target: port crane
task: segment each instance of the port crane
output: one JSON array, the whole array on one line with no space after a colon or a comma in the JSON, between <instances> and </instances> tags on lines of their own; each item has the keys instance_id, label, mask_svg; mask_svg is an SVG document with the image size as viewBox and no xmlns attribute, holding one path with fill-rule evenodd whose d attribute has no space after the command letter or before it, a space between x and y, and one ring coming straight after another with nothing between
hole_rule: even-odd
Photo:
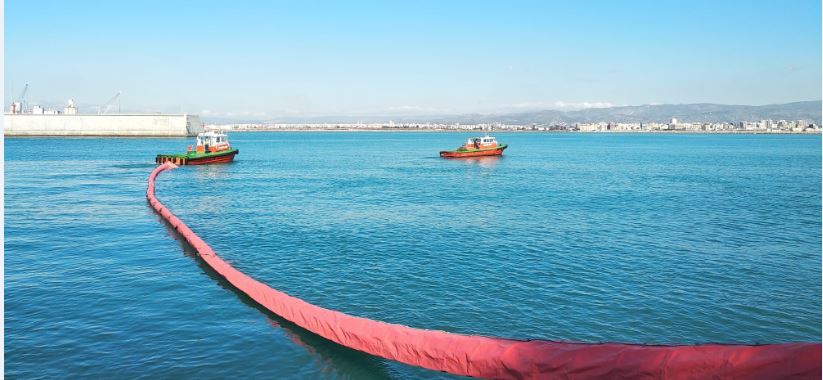
<instances>
[{"instance_id":1,"label":"port crane","mask_svg":"<svg viewBox=\"0 0 823 380\"><path fill-rule=\"evenodd\" d=\"M29 85L30 84L26 83L20 95L17 99L18 102L12 101L13 113L23 113L23 110L25 110L26 101L26 97L29 86ZM16 109L16 106L19 101L19 103L20 109Z\"/></svg>"},{"instance_id":2,"label":"port crane","mask_svg":"<svg viewBox=\"0 0 823 380\"><path fill-rule=\"evenodd\" d=\"M98 109L98 114L106 114L110 109L113 105L116 100L117 102L118 114L120 111L120 105L119 98L122 93L122 91L118 91L115 95L102 106L101 105Z\"/></svg>"}]
</instances>

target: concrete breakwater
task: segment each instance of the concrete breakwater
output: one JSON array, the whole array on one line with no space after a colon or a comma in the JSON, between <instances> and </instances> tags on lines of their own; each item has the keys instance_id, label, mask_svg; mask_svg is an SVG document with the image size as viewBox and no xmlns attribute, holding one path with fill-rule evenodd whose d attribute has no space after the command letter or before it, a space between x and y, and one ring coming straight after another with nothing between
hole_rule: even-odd
<instances>
[{"instance_id":1,"label":"concrete breakwater","mask_svg":"<svg viewBox=\"0 0 823 380\"><path fill-rule=\"evenodd\" d=\"M203 126L198 115L176 114L152 114L70 115L12 114L6 113L4 117L3 130L5 136L92 136L115 137L178 137L193 136L203 131Z\"/></svg>"}]
</instances>

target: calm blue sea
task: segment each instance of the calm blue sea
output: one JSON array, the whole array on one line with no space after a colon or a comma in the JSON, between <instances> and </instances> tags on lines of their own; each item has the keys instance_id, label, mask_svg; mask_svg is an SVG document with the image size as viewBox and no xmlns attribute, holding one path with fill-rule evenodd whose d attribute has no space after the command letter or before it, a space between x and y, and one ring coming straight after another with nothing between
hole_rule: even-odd
<instances>
[{"instance_id":1,"label":"calm blue sea","mask_svg":"<svg viewBox=\"0 0 823 380\"><path fill-rule=\"evenodd\" d=\"M516 338L661 343L766 343L821 340L821 136L766 135L497 134L510 147L502 159L440 160L437 151L458 147L469 134L456 133L290 133L231 133L232 143L242 151L234 164L183 168L159 176L157 196L231 264L278 289L321 306L364 317L423 328ZM431 378L445 375L390 362L337 346L262 310L211 274L145 203L145 184L156 153L184 150L190 139L14 139L5 139L5 371L10 378Z\"/></svg>"}]
</instances>

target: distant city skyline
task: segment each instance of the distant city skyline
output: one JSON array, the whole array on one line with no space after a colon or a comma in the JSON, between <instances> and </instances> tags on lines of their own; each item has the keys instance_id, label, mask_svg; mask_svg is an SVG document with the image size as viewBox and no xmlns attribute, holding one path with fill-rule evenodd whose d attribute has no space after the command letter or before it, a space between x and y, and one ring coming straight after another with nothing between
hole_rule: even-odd
<instances>
[{"instance_id":1,"label":"distant city skyline","mask_svg":"<svg viewBox=\"0 0 823 380\"><path fill-rule=\"evenodd\" d=\"M708 103L750 105L776 104L821 99L821 5L820 1L628 2L417 2L413 3L319 2L283 3L253 2L205 3L194 6L181 1L118 3L100 3L88 1L29 3L18 0L5 2L5 36L4 111L28 82L28 103L61 107L71 97L85 113L122 91L121 106L125 112L186 112L214 118L257 119L303 116L495 114L547 109L568 110L628 105Z\"/></svg>"}]
</instances>

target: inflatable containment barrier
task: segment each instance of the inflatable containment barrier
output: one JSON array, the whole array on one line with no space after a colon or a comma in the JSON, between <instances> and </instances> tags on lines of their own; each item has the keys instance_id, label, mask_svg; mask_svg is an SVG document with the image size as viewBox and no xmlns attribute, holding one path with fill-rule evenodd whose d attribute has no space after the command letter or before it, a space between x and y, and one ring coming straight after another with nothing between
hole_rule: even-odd
<instances>
[{"instance_id":1,"label":"inflatable containment barrier","mask_svg":"<svg viewBox=\"0 0 823 380\"><path fill-rule=\"evenodd\" d=\"M717 344L670 346L609 343L577 343L536 340L525 341L491 337L466 335L414 328L357 317L313 305L272 288L242 273L224 261L198 236L155 197L155 179L160 172L178 167L171 163L164 163L153 170L148 179L147 198L152 207L196 250L203 261L240 291L268 310L311 332L344 346L373 355L411 365L458 375L486 378L551 378L574 379L616 378L727 379L813 379L821 377L821 343L798 343L755 345L731 345Z\"/></svg>"}]
</instances>

